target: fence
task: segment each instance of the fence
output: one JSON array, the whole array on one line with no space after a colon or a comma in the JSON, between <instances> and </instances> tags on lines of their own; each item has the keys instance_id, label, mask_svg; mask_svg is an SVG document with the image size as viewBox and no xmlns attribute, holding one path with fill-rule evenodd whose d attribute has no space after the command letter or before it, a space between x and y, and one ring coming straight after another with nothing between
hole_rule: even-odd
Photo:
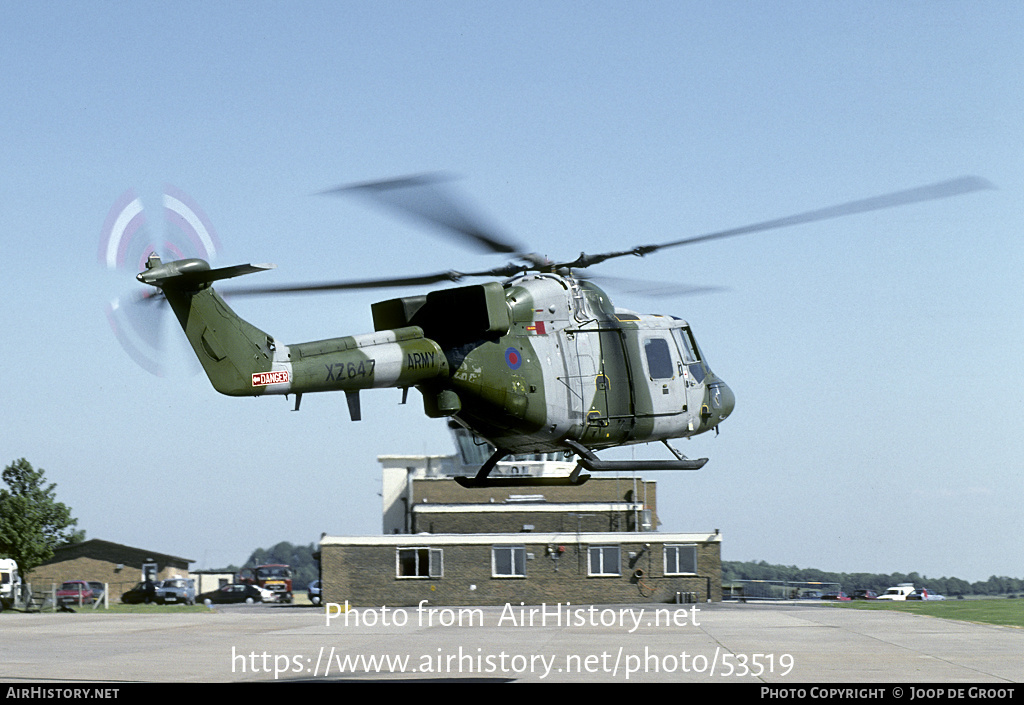
<instances>
[{"instance_id":1,"label":"fence","mask_svg":"<svg viewBox=\"0 0 1024 705\"><path fill-rule=\"evenodd\" d=\"M763 600L779 600L820 599L827 594L840 592L841 587L839 583L829 582L785 581L769 580L736 580L723 583L723 599L744 601L748 599Z\"/></svg>"},{"instance_id":2,"label":"fence","mask_svg":"<svg viewBox=\"0 0 1024 705\"><path fill-rule=\"evenodd\" d=\"M110 584L103 584L103 590L98 594L91 589L79 590L77 594L58 600L57 592L61 585L52 582L48 589L38 589L31 583L19 584L14 596L13 607L20 610L37 612L46 611L55 611L61 608L95 608L109 609Z\"/></svg>"}]
</instances>

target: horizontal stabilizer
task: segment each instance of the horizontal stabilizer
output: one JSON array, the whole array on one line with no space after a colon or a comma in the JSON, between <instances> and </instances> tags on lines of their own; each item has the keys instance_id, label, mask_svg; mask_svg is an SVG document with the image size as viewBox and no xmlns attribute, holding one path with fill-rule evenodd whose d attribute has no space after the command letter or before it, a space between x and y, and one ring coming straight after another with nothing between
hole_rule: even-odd
<instances>
[{"instance_id":1,"label":"horizontal stabilizer","mask_svg":"<svg viewBox=\"0 0 1024 705\"><path fill-rule=\"evenodd\" d=\"M219 280L231 278L275 268L274 264L248 264L212 269L205 260L194 258L177 260L163 264L158 257L152 255L146 264L147 269L136 276L140 282L161 288L168 286L183 289L195 288Z\"/></svg>"},{"instance_id":2,"label":"horizontal stabilizer","mask_svg":"<svg viewBox=\"0 0 1024 705\"><path fill-rule=\"evenodd\" d=\"M194 280L203 283L208 283L213 281L237 277L247 274L270 270L276 268L275 264L248 264L225 267L210 270L203 275L198 274L194 276Z\"/></svg>"}]
</instances>

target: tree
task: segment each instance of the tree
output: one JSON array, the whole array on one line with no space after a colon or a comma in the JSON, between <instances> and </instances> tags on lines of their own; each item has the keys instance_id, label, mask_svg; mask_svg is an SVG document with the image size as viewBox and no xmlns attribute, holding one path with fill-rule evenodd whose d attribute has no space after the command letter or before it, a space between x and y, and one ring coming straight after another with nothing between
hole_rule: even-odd
<instances>
[{"instance_id":1,"label":"tree","mask_svg":"<svg viewBox=\"0 0 1024 705\"><path fill-rule=\"evenodd\" d=\"M72 517L70 508L55 499L56 483L46 484L44 469L35 470L26 459L22 458L9 465L3 470L2 479L8 488L0 489L0 555L5 555L17 562L23 576L52 557L54 548L66 544L84 540L84 531L76 531L77 519Z\"/></svg>"}]
</instances>

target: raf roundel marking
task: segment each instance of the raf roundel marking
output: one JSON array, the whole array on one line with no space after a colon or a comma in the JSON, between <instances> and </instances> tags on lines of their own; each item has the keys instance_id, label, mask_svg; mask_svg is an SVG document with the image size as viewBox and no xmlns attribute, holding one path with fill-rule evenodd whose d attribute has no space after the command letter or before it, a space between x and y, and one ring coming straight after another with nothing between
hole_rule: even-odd
<instances>
[{"instance_id":1,"label":"raf roundel marking","mask_svg":"<svg viewBox=\"0 0 1024 705\"><path fill-rule=\"evenodd\" d=\"M508 367L513 370L517 370L521 366L522 360L520 352L515 347L509 347L506 351L505 356Z\"/></svg>"}]
</instances>

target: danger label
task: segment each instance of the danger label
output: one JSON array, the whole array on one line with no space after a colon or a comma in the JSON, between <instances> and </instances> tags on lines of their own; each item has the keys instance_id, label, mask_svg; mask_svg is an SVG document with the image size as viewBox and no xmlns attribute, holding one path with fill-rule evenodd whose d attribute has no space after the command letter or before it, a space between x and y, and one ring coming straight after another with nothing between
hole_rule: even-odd
<instances>
[{"instance_id":1,"label":"danger label","mask_svg":"<svg viewBox=\"0 0 1024 705\"><path fill-rule=\"evenodd\" d=\"M263 386L281 383L288 383L290 380L289 372L286 370L277 370L273 371L256 373L252 373L252 386Z\"/></svg>"}]
</instances>

